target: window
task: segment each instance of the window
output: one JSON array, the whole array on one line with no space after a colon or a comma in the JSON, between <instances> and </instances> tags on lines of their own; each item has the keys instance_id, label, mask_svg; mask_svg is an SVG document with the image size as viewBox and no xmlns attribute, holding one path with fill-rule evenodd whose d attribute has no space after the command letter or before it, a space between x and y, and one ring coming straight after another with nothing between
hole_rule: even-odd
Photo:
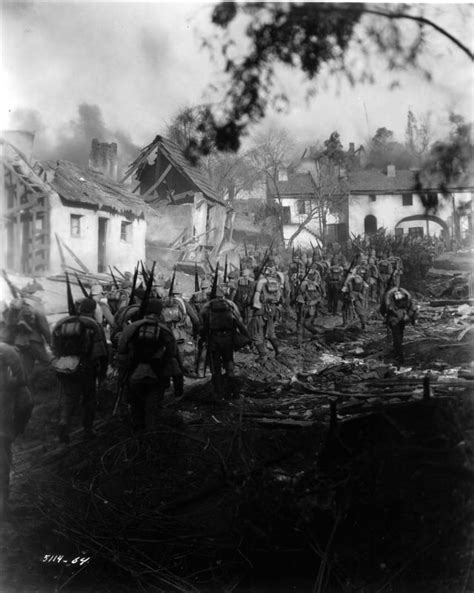
<instances>
[{"instance_id":1,"label":"window","mask_svg":"<svg viewBox=\"0 0 474 593\"><path fill-rule=\"evenodd\" d=\"M298 215L305 214L306 210L305 205L305 201L303 200L298 200L296 204L297 209L297 213Z\"/></svg>"},{"instance_id":2,"label":"window","mask_svg":"<svg viewBox=\"0 0 474 593\"><path fill-rule=\"evenodd\" d=\"M375 202L376 200L376 195L374 194L370 194L369 197L369 201L371 202Z\"/></svg>"},{"instance_id":3,"label":"window","mask_svg":"<svg viewBox=\"0 0 474 593\"><path fill-rule=\"evenodd\" d=\"M70 232L72 237L80 237L81 235L81 220L82 216L80 215L71 214L70 217Z\"/></svg>"},{"instance_id":4,"label":"window","mask_svg":"<svg viewBox=\"0 0 474 593\"><path fill-rule=\"evenodd\" d=\"M132 223L127 221L122 221L121 223L121 227L120 240L123 242L129 242L131 241L131 237Z\"/></svg>"},{"instance_id":5,"label":"window","mask_svg":"<svg viewBox=\"0 0 474 593\"><path fill-rule=\"evenodd\" d=\"M409 236L416 237L416 236L423 237L424 233L424 231L423 227L411 227L413 228L409 228L408 231Z\"/></svg>"},{"instance_id":6,"label":"window","mask_svg":"<svg viewBox=\"0 0 474 593\"><path fill-rule=\"evenodd\" d=\"M290 224L291 222L291 211L289 206L286 206L282 207L282 223L285 224Z\"/></svg>"},{"instance_id":7,"label":"window","mask_svg":"<svg viewBox=\"0 0 474 593\"><path fill-rule=\"evenodd\" d=\"M412 194L402 195L402 202L403 206L412 206L413 204L413 196Z\"/></svg>"}]
</instances>

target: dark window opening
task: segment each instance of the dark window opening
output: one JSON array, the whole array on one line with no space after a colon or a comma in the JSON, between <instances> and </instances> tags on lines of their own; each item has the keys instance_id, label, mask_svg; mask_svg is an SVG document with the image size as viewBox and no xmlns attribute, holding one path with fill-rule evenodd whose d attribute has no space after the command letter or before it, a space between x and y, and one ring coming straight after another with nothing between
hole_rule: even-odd
<instances>
[{"instance_id":1,"label":"dark window opening","mask_svg":"<svg viewBox=\"0 0 474 593\"><path fill-rule=\"evenodd\" d=\"M376 200L376 195L374 194L370 194L369 197L369 201L371 202L375 202Z\"/></svg>"},{"instance_id":2,"label":"dark window opening","mask_svg":"<svg viewBox=\"0 0 474 593\"><path fill-rule=\"evenodd\" d=\"M412 206L413 204L413 196L412 194L402 195L402 202L403 206Z\"/></svg>"},{"instance_id":3,"label":"dark window opening","mask_svg":"<svg viewBox=\"0 0 474 593\"><path fill-rule=\"evenodd\" d=\"M414 237L423 237L424 233L424 231L423 227L413 227L408 229L408 235Z\"/></svg>"},{"instance_id":4,"label":"dark window opening","mask_svg":"<svg viewBox=\"0 0 474 593\"><path fill-rule=\"evenodd\" d=\"M70 233L72 237L80 237L81 235L81 220L82 216L80 215L71 214L70 217Z\"/></svg>"},{"instance_id":5,"label":"dark window opening","mask_svg":"<svg viewBox=\"0 0 474 593\"><path fill-rule=\"evenodd\" d=\"M291 210L289 206L286 206L282 207L282 223L285 224L290 224L291 222Z\"/></svg>"},{"instance_id":6,"label":"dark window opening","mask_svg":"<svg viewBox=\"0 0 474 593\"><path fill-rule=\"evenodd\" d=\"M126 221L122 221L121 224L120 240L124 242L130 242L131 240L132 223Z\"/></svg>"}]
</instances>

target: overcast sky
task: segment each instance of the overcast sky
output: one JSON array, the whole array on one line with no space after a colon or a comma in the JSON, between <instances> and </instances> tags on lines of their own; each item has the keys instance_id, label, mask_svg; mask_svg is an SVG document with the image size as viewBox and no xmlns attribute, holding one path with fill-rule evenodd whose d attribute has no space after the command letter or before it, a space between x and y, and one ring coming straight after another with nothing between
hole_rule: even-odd
<instances>
[{"instance_id":1,"label":"overcast sky","mask_svg":"<svg viewBox=\"0 0 474 593\"><path fill-rule=\"evenodd\" d=\"M91 138L97 134L102 141L118 141L120 151L128 158L163 131L178 107L204 101L208 84L219 79L208 50L201 48L202 38L211 35L210 5L194 3L82 2L66 2L2 3L2 88L8 89L2 102L1 125L3 129L35 129L37 133L35 157L86 160ZM338 130L345 145L352 141L361 143L380 126L394 130L399 140L403 142L407 111L410 107L418 115L432 112L432 124L437 133L452 110L472 120L472 65L465 55L435 32L429 34L429 63L432 67L433 81L429 84L416 74L408 73L401 78L402 86L390 91L391 75L379 72L377 84L350 88L344 85L338 94L335 85L321 91L307 103L301 73L284 74L279 83L292 99L290 110L286 115L269 114L267 120L289 128L299 142L303 144L325 139L334 130ZM437 20L470 46L473 38L472 19L467 17L468 5L439 4L430 8Z\"/></svg>"}]
</instances>

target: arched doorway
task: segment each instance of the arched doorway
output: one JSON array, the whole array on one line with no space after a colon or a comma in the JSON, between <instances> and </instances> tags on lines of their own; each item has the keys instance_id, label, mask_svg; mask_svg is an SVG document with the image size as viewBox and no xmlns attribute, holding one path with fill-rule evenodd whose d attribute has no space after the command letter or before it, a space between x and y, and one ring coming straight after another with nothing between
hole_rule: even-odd
<instances>
[{"instance_id":1,"label":"arched doorway","mask_svg":"<svg viewBox=\"0 0 474 593\"><path fill-rule=\"evenodd\" d=\"M376 233L377 229L377 220L375 216L371 215L367 215L364 220L364 230L365 234L369 234Z\"/></svg>"}]
</instances>

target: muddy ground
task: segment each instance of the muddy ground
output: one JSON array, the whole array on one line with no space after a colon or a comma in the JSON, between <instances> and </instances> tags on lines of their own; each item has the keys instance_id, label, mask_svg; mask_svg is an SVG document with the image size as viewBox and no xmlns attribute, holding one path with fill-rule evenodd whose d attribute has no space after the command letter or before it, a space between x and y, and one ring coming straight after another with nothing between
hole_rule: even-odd
<instances>
[{"instance_id":1,"label":"muddy ground","mask_svg":"<svg viewBox=\"0 0 474 593\"><path fill-rule=\"evenodd\" d=\"M150 431L138 438L130 433L124 404L114 418L111 414L115 402L113 373L109 378L108 389L99 395L96 440L83 442L79 416L70 446L57 444L57 390L53 374L37 371L34 414L25 434L15 442L11 516L1 532L2 578L0 589L9 593L38 592L226 591L261 593L269 591L444 593L465 593L474 590L472 571L474 444L472 307L433 308L422 302L418 324L406 330L405 367L395 367L383 322L375 310L364 333L356 324L343 330L340 317L326 315L318 321L318 335L298 349L294 336L294 321L288 318L279 330L284 356L277 362L271 352L262 366L252 351L236 353L241 398L214 401L208 379L186 378L185 397L177 402L170 391L161 410L151 409L155 423ZM189 345L188 366L192 367L192 349Z\"/></svg>"}]
</instances>

